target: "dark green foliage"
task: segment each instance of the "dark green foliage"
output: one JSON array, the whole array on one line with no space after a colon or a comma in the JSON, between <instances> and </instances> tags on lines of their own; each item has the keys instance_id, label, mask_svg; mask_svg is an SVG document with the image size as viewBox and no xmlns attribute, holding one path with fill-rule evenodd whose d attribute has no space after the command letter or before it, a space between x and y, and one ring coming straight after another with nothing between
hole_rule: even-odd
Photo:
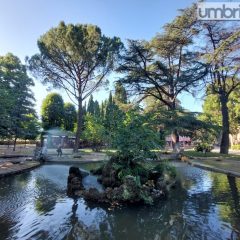
<instances>
[{"instance_id":1,"label":"dark green foliage","mask_svg":"<svg viewBox=\"0 0 240 240\"><path fill-rule=\"evenodd\" d=\"M125 114L120 110L118 106L114 101L111 93L110 92L109 98L106 104L105 116L104 119L104 124L106 131L106 132L108 139L109 145L111 146L113 145L112 141L116 133L116 131L118 128L119 124L122 124L124 117Z\"/></svg>"},{"instance_id":2,"label":"dark green foliage","mask_svg":"<svg viewBox=\"0 0 240 240\"><path fill-rule=\"evenodd\" d=\"M61 95L60 95L56 93L49 93L43 101L41 111L42 120L43 128L46 130L51 129L49 128L61 127L63 123L64 113L64 103L62 98Z\"/></svg>"},{"instance_id":3,"label":"dark green foliage","mask_svg":"<svg viewBox=\"0 0 240 240\"><path fill-rule=\"evenodd\" d=\"M89 113L85 116L85 124L83 134L83 139L87 141L91 144L92 149L95 151L100 151L100 150L103 145L105 138L105 131L104 127L95 116L94 116Z\"/></svg>"},{"instance_id":4,"label":"dark green foliage","mask_svg":"<svg viewBox=\"0 0 240 240\"><path fill-rule=\"evenodd\" d=\"M23 131L24 129L22 138L26 140L35 140L38 136L40 132L41 126L41 124L36 117L32 114L28 114L27 116L26 114L26 121L22 122L23 129Z\"/></svg>"},{"instance_id":5,"label":"dark green foliage","mask_svg":"<svg viewBox=\"0 0 240 240\"><path fill-rule=\"evenodd\" d=\"M87 113L88 113L96 117L96 118L100 118L101 116L101 114L99 104L97 100L95 101L93 100L93 96L91 95L88 102Z\"/></svg>"},{"instance_id":6,"label":"dark green foliage","mask_svg":"<svg viewBox=\"0 0 240 240\"><path fill-rule=\"evenodd\" d=\"M95 109L95 105L94 107L95 104L94 103L93 96L91 95L88 102L87 108L87 112L93 115L94 115L95 111L94 112Z\"/></svg>"},{"instance_id":7,"label":"dark green foliage","mask_svg":"<svg viewBox=\"0 0 240 240\"><path fill-rule=\"evenodd\" d=\"M75 124L77 119L77 114L75 106L71 103L65 103L64 106L64 116L63 121L64 129L68 131L73 131L74 129Z\"/></svg>"},{"instance_id":8,"label":"dark green foliage","mask_svg":"<svg viewBox=\"0 0 240 240\"><path fill-rule=\"evenodd\" d=\"M155 158L156 156L152 149L160 149L161 143L158 132L150 125L149 120L149 116L139 114L137 111L131 111L126 113L125 117L123 122L119 124L117 128L115 129L115 133L112 139L113 145L116 149L118 154L122 159L126 159L126 161L130 161L141 160L148 158Z\"/></svg>"},{"instance_id":9,"label":"dark green foliage","mask_svg":"<svg viewBox=\"0 0 240 240\"><path fill-rule=\"evenodd\" d=\"M0 57L0 89L1 94L0 107L0 133L2 137L7 137L14 138L15 142L17 138L25 138L30 130L25 123L25 122L33 120L35 123L36 115L34 108L34 100L33 94L30 88L35 85L33 81L27 74L26 68L17 57L10 53L5 56ZM15 150L15 144L14 147Z\"/></svg>"},{"instance_id":10,"label":"dark green foliage","mask_svg":"<svg viewBox=\"0 0 240 240\"><path fill-rule=\"evenodd\" d=\"M94 102L94 114L96 118L100 118L101 114L99 104L97 100Z\"/></svg>"},{"instance_id":11,"label":"dark green foliage","mask_svg":"<svg viewBox=\"0 0 240 240\"><path fill-rule=\"evenodd\" d=\"M116 82L115 87L115 92L114 99L118 102L123 104L127 104L127 95L126 90L122 84L121 82Z\"/></svg>"}]
</instances>

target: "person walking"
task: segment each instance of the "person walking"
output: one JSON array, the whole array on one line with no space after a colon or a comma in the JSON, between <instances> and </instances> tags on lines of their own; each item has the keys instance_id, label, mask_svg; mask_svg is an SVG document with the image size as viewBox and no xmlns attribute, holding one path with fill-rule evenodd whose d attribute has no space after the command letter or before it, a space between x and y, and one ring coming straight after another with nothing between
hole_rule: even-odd
<instances>
[{"instance_id":1,"label":"person walking","mask_svg":"<svg viewBox=\"0 0 240 240\"><path fill-rule=\"evenodd\" d=\"M57 150L57 156L60 157L62 156L62 148L61 144L59 144Z\"/></svg>"}]
</instances>

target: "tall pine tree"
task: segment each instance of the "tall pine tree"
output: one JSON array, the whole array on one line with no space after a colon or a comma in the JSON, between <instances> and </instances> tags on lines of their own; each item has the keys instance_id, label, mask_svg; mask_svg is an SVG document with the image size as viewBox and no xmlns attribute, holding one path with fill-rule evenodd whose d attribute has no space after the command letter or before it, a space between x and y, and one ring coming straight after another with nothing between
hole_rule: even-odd
<instances>
[{"instance_id":1,"label":"tall pine tree","mask_svg":"<svg viewBox=\"0 0 240 240\"><path fill-rule=\"evenodd\" d=\"M21 62L19 58L10 53L0 57L0 82L4 89L2 91L9 101L8 104L6 101L2 101L3 104L7 104L4 106L0 106L4 109L3 113L7 118L5 123L3 123L5 128L5 134L14 139L14 146L13 150L15 150L16 142L18 138L25 138L27 129L23 122L30 121L29 115L33 116L35 122L36 114L34 108L34 102L35 100L32 93L31 88L34 84L33 80L27 75L26 67Z\"/></svg>"},{"instance_id":2,"label":"tall pine tree","mask_svg":"<svg viewBox=\"0 0 240 240\"><path fill-rule=\"evenodd\" d=\"M121 82L116 82L115 87L115 97L114 95L115 100L119 102L119 103L126 104L127 104L127 94L126 90L122 84Z\"/></svg>"}]
</instances>

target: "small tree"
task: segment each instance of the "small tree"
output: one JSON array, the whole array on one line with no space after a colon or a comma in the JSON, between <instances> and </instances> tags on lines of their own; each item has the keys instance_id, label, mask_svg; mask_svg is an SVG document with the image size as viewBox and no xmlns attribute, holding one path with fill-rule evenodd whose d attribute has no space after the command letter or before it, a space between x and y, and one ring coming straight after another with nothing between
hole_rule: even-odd
<instances>
[{"instance_id":1,"label":"small tree","mask_svg":"<svg viewBox=\"0 0 240 240\"><path fill-rule=\"evenodd\" d=\"M143 160L147 158L152 158L156 157L155 153L151 150L158 149L161 145L161 141L158 133L155 128L151 124L151 122L148 115L143 115L139 114L135 109L131 111L127 112L123 122L119 122L119 126L115 129L115 133L113 136L113 144L114 148L116 148L118 156L123 159L129 162L139 160Z\"/></svg>"}]
</instances>

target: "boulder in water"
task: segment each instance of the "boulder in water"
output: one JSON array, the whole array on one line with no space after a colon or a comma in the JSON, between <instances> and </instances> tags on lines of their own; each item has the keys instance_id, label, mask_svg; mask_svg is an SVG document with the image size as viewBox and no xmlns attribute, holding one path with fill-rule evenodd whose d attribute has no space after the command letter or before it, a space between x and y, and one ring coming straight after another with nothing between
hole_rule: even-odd
<instances>
[{"instance_id":1,"label":"boulder in water","mask_svg":"<svg viewBox=\"0 0 240 240\"><path fill-rule=\"evenodd\" d=\"M71 166L69 170L68 183L68 194L71 195L75 195L75 191L83 190L84 188L82 181L83 177L84 177L82 173L78 167Z\"/></svg>"}]
</instances>

